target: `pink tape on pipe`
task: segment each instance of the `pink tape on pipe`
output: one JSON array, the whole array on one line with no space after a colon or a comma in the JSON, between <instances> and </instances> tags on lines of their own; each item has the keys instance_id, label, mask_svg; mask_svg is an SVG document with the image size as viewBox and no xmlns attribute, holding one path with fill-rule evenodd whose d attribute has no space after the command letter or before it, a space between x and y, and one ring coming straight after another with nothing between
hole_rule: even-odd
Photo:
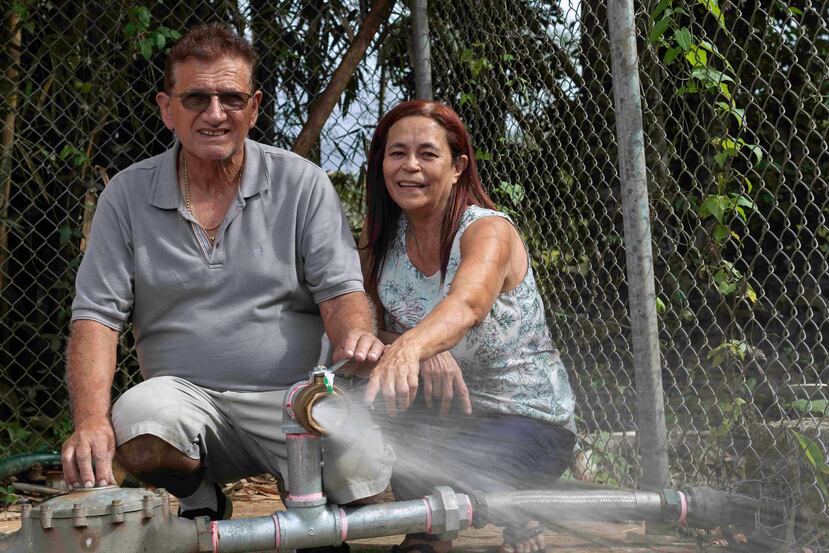
<instances>
[{"instance_id":1,"label":"pink tape on pipe","mask_svg":"<svg viewBox=\"0 0 829 553\"><path fill-rule=\"evenodd\" d=\"M323 497L323 493L319 492L314 493L302 495L294 495L290 494L287 496L287 500L299 501L303 501L314 500L319 499Z\"/></svg>"},{"instance_id":2,"label":"pink tape on pipe","mask_svg":"<svg viewBox=\"0 0 829 553\"><path fill-rule=\"evenodd\" d=\"M217 522L213 521L210 526L211 528L211 534L213 550L213 553L218 553L219 549L219 535Z\"/></svg>"},{"instance_id":3,"label":"pink tape on pipe","mask_svg":"<svg viewBox=\"0 0 829 553\"><path fill-rule=\"evenodd\" d=\"M426 507L427 524L426 533L431 533L433 521L432 520L432 514L431 507L429 503L426 498L423 498L423 501Z\"/></svg>"},{"instance_id":4,"label":"pink tape on pipe","mask_svg":"<svg viewBox=\"0 0 829 553\"><path fill-rule=\"evenodd\" d=\"M339 510L341 522L341 541L345 543L347 539L348 527L348 523L346 513L341 507Z\"/></svg>"},{"instance_id":5,"label":"pink tape on pipe","mask_svg":"<svg viewBox=\"0 0 829 553\"><path fill-rule=\"evenodd\" d=\"M686 495L682 492L678 492L680 500L681 510L680 516L678 522L681 527L686 527L687 525L688 505Z\"/></svg>"},{"instance_id":6,"label":"pink tape on pipe","mask_svg":"<svg viewBox=\"0 0 829 553\"><path fill-rule=\"evenodd\" d=\"M286 435L286 439L290 440L294 440L315 439L319 437L315 435L310 433L291 433Z\"/></svg>"},{"instance_id":7,"label":"pink tape on pipe","mask_svg":"<svg viewBox=\"0 0 829 553\"><path fill-rule=\"evenodd\" d=\"M275 550L279 550L281 546L281 538L280 529L278 521L276 514L275 513L272 517L274 523L275 529Z\"/></svg>"},{"instance_id":8,"label":"pink tape on pipe","mask_svg":"<svg viewBox=\"0 0 829 553\"><path fill-rule=\"evenodd\" d=\"M471 501L467 501L467 506L468 524L467 528L471 527L472 525L472 521L474 513Z\"/></svg>"}]
</instances>

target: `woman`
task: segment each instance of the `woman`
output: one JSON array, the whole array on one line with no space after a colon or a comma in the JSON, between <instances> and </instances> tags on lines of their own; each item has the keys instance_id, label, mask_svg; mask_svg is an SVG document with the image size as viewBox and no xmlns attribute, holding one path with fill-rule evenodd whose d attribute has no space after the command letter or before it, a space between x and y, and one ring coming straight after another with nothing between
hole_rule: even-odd
<instances>
[{"instance_id":1,"label":"woman","mask_svg":"<svg viewBox=\"0 0 829 553\"><path fill-rule=\"evenodd\" d=\"M372 402L381 392L388 415L397 424L398 458L406 459L422 450L416 439L426 426L432 433L432 454L424 471L422 461L395 467L394 491L400 500L428 492L432 485L443 484L468 491L540 488L558 478L570 462L574 445L573 398L567 374L552 344L524 243L508 217L497 211L481 185L469 136L454 110L437 102L411 101L398 105L380 120L369 148L367 182L367 217L360 246L367 289L381 311L381 336L388 345L369 377L365 400ZM503 551L531 552L544 547L538 523L506 528ZM452 545L418 536L408 536L399 550L446 551ZM396 417L412 405L421 380L424 407ZM465 415L447 418L453 399ZM440 398L439 414L430 411L435 398Z\"/></svg>"}]
</instances>

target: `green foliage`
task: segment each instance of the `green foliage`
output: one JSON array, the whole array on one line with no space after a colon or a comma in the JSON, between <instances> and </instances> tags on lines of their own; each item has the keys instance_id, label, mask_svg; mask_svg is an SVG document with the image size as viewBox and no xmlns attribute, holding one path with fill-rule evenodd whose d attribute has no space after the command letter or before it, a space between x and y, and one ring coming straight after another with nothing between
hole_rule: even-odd
<instances>
[{"instance_id":1,"label":"green foliage","mask_svg":"<svg viewBox=\"0 0 829 553\"><path fill-rule=\"evenodd\" d=\"M829 400L814 400L798 399L788 403L788 407L801 414L808 415L825 416L829 416Z\"/></svg>"},{"instance_id":2,"label":"green foliage","mask_svg":"<svg viewBox=\"0 0 829 553\"><path fill-rule=\"evenodd\" d=\"M655 305L656 311L658 315L664 315L667 310L667 306L665 302L659 297L657 296L655 299Z\"/></svg>"},{"instance_id":3,"label":"green foliage","mask_svg":"<svg viewBox=\"0 0 829 553\"><path fill-rule=\"evenodd\" d=\"M709 12L714 16L722 29L726 30L725 20L722 14L717 0L698 0L699 3L706 7Z\"/></svg>"},{"instance_id":4,"label":"green foliage","mask_svg":"<svg viewBox=\"0 0 829 553\"><path fill-rule=\"evenodd\" d=\"M713 348L708 354L708 359L712 360L714 366L718 366L728 359L732 359L745 360L748 355L752 352L753 348L747 342L740 340L728 340Z\"/></svg>"},{"instance_id":5,"label":"green foliage","mask_svg":"<svg viewBox=\"0 0 829 553\"><path fill-rule=\"evenodd\" d=\"M26 442L32 433L28 430L19 422L8 422L0 425L0 430L6 433L10 442L12 443L19 442L21 443Z\"/></svg>"},{"instance_id":6,"label":"green foliage","mask_svg":"<svg viewBox=\"0 0 829 553\"><path fill-rule=\"evenodd\" d=\"M60 159L65 160L71 160L75 167L79 167L88 164L90 160L86 153L74 146L66 145L61 151L59 155Z\"/></svg>"},{"instance_id":7,"label":"green foliage","mask_svg":"<svg viewBox=\"0 0 829 553\"><path fill-rule=\"evenodd\" d=\"M29 33L33 33L35 29L34 21L31 19L30 12L25 2L18 0L14 0L12 4L12 11L19 19L21 28Z\"/></svg>"},{"instance_id":8,"label":"green foliage","mask_svg":"<svg viewBox=\"0 0 829 553\"><path fill-rule=\"evenodd\" d=\"M482 72L492 69L493 65L485 55L481 55L480 52L484 46L481 42L477 42L470 45L473 46L462 51L460 59L466 65L473 80L478 78ZM502 60L508 61L510 58L504 56Z\"/></svg>"},{"instance_id":9,"label":"green foliage","mask_svg":"<svg viewBox=\"0 0 829 553\"><path fill-rule=\"evenodd\" d=\"M829 465L824 454L823 445L816 440L795 431L792 431L803 451L804 456L814 471L815 480L823 495L824 500L829 500L829 487L826 486L829 481Z\"/></svg>"},{"instance_id":10,"label":"green foliage","mask_svg":"<svg viewBox=\"0 0 829 553\"><path fill-rule=\"evenodd\" d=\"M524 187L519 184L515 184L501 180L492 192L492 197L495 202L498 209L506 213L519 221L523 220L522 208L526 195Z\"/></svg>"},{"instance_id":11,"label":"green foliage","mask_svg":"<svg viewBox=\"0 0 829 553\"><path fill-rule=\"evenodd\" d=\"M731 214L735 214L745 221L746 217L745 208L756 209L755 203L745 196L740 194L730 193L726 195L714 194L709 195L703 200L699 211L700 217L704 220L709 217L713 217L720 226L726 226L727 222L727 216ZM728 234L733 236L737 241L741 238L726 227ZM717 240L719 243L722 239Z\"/></svg>"},{"instance_id":12,"label":"green foliage","mask_svg":"<svg viewBox=\"0 0 829 553\"><path fill-rule=\"evenodd\" d=\"M649 38L652 43L659 43L666 51L663 60L668 66L681 57L685 60L684 71L689 77L686 83L677 89L677 95L691 94L704 95L722 122L722 135L713 137L710 142L715 148L713 173L718 191L699 198L696 203L700 206L699 214L701 219L713 218L717 223L709 226L709 234L715 246L712 262L718 263L722 248L731 240L741 241L741 236L731 227L730 216L735 215L746 221L746 209L757 210L756 204L748 195L752 188L751 180L726 163L731 159L749 152L759 165L763 158L763 152L759 145L749 143L742 137L731 135L726 119L731 118L736 124L736 133L741 132L745 125L745 109L737 105L732 88L735 82L735 70L713 43L695 36L693 32L682 23L688 12L681 8L673 8L673 0L662 0L650 16L653 22ZM725 21L716 0L699 0L716 19L724 30Z\"/></svg>"},{"instance_id":13,"label":"green foliage","mask_svg":"<svg viewBox=\"0 0 829 553\"><path fill-rule=\"evenodd\" d=\"M749 228L749 216L760 211L752 194L754 186L750 178L737 167L753 164L758 167L764 160L763 148L745 138L747 131L746 109L739 104L736 93L737 71L712 41L706 39L704 26L693 26L685 4L671 0L661 0L651 14L650 42L664 50L662 61L667 66L676 66L673 73L682 84L676 87L676 95L684 97L693 95L710 110L718 124L709 126L712 131L707 143L712 149L707 158L712 161L706 168L714 186L700 186L703 194L689 196L688 207L696 207L697 215L706 228L708 243L698 260L698 275L706 277L721 297L752 305L758 301L758 293L750 283L748 268L738 264L745 234ZM743 363L753 347L738 334L724 339L708 352L707 358L717 367L728 359ZM716 0L699 0L697 4L716 20L720 30L728 31L725 18ZM743 406L736 403L724 407L725 418L719 432L726 432Z\"/></svg>"},{"instance_id":14,"label":"green foliage","mask_svg":"<svg viewBox=\"0 0 829 553\"><path fill-rule=\"evenodd\" d=\"M128 10L128 21L123 30L125 37L130 40L131 47L139 51L145 60L149 60L155 53L169 51L168 45L182 36L178 31L161 25L152 30L151 25L152 16L149 9L144 6L134 6Z\"/></svg>"},{"instance_id":15,"label":"green foliage","mask_svg":"<svg viewBox=\"0 0 829 553\"><path fill-rule=\"evenodd\" d=\"M483 72L493 69L493 65L486 56L480 53L485 45L479 42L475 42L468 48L464 49L461 53L459 58L461 63L464 64L470 76L470 83L475 83ZM475 104L477 98L475 93L466 91L461 93L459 99L459 106L463 106L469 103ZM501 60L505 62L511 61L512 57L507 55L503 55Z\"/></svg>"},{"instance_id":16,"label":"green foliage","mask_svg":"<svg viewBox=\"0 0 829 553\"><path fill-rule=\"evenodd\" d=\"M8 486L4 486L0 485L0 504L10 505L15 503L17 500L17 496L14 487L10 485Z\"/></svg>"},{"instance_id":17,"label":"green foliage","mask_svg":"<svg viewBox=\"0 0 829 553\"><path fill-rule=\"evenodd\" d=\"M733 263L722 258L717 265L713 266L714 271L711 277L716 290L724 297L731 296L735 296L739 299L745 299L752 304L757 301L757 294L753 287L749 284L742 272L737 269ZM719 226L714 228L715 241L718 236L717 231L727 232L727 228L723 226ZM701 274L706 275L705 271L712 268L710 265L701 270Z\"/></svg>"},{"instance_id":18,"label":"green foliage","mask_svg":"<svg viewBox=\"0 0 829 553\"><path fill-rule=\"evenodd\" d=\"M4 453L22 453L35 451L57 449L71 435L73 428L71 417L66 411L53 418L44 414L34 414L25 421L14 419L8 421L0 422L0 443L9 443L14 445L10 448L4 449ZM35 396L43 392L38 387L29 385L24 390L28 395ZM7 401L9 397L3 397L3 402Z\"/></svg>"}]
</instances>

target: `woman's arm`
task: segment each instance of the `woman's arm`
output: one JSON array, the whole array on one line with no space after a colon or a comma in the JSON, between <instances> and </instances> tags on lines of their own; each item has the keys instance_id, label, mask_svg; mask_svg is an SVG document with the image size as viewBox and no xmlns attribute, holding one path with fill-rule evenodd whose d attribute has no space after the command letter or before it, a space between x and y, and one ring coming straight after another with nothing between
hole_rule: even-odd
<instances>
[{"instance_id":1,"label":"woman's arm","mask_svg":"<svg viewBox=\"0 0 829 553\"><path fill-rule=\"evenodd\" d=\"M450 292L420 324L404 333L387 347L371 374L365 396L366 402L373 402L377 394L382 392L389 415L394 416L398 410L407 410L417 393L420 362L448 350L458 343L471 328L486 317L499 294L514 287L523 278L527 264L527 255L520 237L510 222L500 217L487 217L470 224L461 238L461 263L450 287Z\"/></svg>"}]
</instances>

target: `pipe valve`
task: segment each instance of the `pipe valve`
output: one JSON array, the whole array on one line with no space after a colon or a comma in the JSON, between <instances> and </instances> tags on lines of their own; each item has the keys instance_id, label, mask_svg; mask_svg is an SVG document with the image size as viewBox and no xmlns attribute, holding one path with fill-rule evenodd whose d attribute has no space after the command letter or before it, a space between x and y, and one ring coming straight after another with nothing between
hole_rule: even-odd
<instances>
[{"instance_id":1,"label":"pipe valve","mask_svg":"<svg viewBox=\"0 0 829 553\"><path fill-rule=\"evenodd\" d=\"M298 384L290 395L289 402L286 407L294 420L310 433L319 436L324 436L337 424L347 419L350 414L350 404L342 389L334 384L334 372L324 367L318 367L311 371L309 380ZM314 416L314 409L320 407L323 403L338 415L334 417L324 417L328 420L324 423Z\"/></svg>"}]
</instances>

